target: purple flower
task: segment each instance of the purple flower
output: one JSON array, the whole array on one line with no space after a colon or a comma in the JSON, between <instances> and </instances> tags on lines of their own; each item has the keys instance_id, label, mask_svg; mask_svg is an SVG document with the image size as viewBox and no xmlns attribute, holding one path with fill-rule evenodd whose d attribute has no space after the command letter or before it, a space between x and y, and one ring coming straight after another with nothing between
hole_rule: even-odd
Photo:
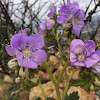
<instances>
[{"instance_id":1,"label":"purple flower","mask_svg":"<svg viewBox=\"0 0 100 100\"><path fill-rule=\"evenodd\" d=\"M23 33L18 33L20 34L16 34L12 36L11 42L11 46L7 46L5 47L7 52L10 56L16 56L18 61L19 66L23 66L28 68L32 68L34 69L38 67L38 65L39 65L44 62L47 58L47 54L46 54L45 50L41 49L44 45L44 43L45 45L44 40L41 35L37 34L32 34L34 35L27 36L27 34Z\"/></svg>"},{"instance_id":2,"label":"purple flower","mask_svg":"<svg viewBox=\"0 0 100 100\"><path fill-rule=\"evenodd\" d=\"M96 50L96 54L98 54L99 56L99 61L93 66L92 67L92 71L96 74L100 76L100 54L100 50Z\"/></svg>"},{"instance_id":3,"label":"purple flower","mask_svg":"<svg viewBox=\"0 0 100 100\"><path fill-rule=\"evenodd\" d=\"M56 6L52 6L51 11L48 15L49 18L51 18L55 16L56 10Z\"/></svg>"},{"instance_id":4,"label":"purple flower","mask_svg":"<svg viewBox=\"0 0 100 100\"><path fill-rule=\"evenodd\" d=\"M73 26L73 30L76 35L79 35L80 34L80 30L81 32L84 27L84 20L85 14L84 10L78 10L74 15L72 21Z\"/></svg>"},{"instance_id":5,"label":"purple flower","mask_svg":"<svg viewBox=\"0 0 100 100\"><path fill-rule=\"evenodd\" d=\"M70 60L71 66L76 66L87 67L88 68L94 65L99 61L99 57L95 51L96 46L95 45L94 41L90 40L88 40L88 41L84 43L82 40L78 39L74 39L74 41L73 39L70 45Z\"/></svg>"},{"instance_id":6,"label":"purple flower","mask_svg":"<svg viewBox=\"0 0 100 100\"><path fill-rule=\"evenodd\" d=\"M57 18L57 22L61 24L67 22L71 20L74 14L79 8L79 7L78 3L74 2L76 3L70 4L68 2L68 5L62 6L59 11L59 12L61 16Z\"/></svg>"},{"instance_id":7,"label":"purple flower","mask_svg":"<svg viewBox=\"0 0 100 100\"><path fill-rule=\"evenodd\" d=\"M53 27L55 23L56 22L52 19L47 22L43 23L41 23L40 26L39 34L42 35L45 33L46 33L47 30L51 30Z\"/></svg>"},{"instance_id":8,"label":"purple flower","mask_svg":"<svg viewBox=\"0 0 100 100\"><path fill-rule=\"evenodd\" d=\"M64 23L69 22L67 21L72 21L73 29L74 33L77 35L79 35L82 30L84 27L84 22L85 12L84 11L79 9L79 7L78 3L74 2L76 3L71 4L69 0L67 0L67 5L61 7L59 11L59 12L61 16L57 18L57 22L61 24Z\"/></svg>"}]
</instances>

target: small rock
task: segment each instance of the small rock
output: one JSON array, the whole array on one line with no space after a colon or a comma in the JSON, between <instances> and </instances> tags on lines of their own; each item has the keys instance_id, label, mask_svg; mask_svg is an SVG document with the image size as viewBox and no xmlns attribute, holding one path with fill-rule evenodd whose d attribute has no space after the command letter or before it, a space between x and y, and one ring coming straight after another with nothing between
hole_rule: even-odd
<instances>
[{"instance_id":1,"label":"small rock","mask_svg":"<svg viewBox=\"0 0 100 100\"><path fill-rule=\"evenodd\" d=\"M81 100L97 100L97 96L93 94L90 94L83 89L79 87L81 86L75 87L76 86L71 86L67 93L68 93L68 95L74 91L74 92L77 91L78 91L78 94L80 98L78 99ZM94 93L96 91L92 91L89 93Z\"/></svg>"},{"instance_id":2,"label":"small rock","mask_svg":"<svg viewBox=\"0 0 100 100\"><path fill-rule=\"evenodd\" d=\"M52 97L56 98L56 93L55 88L52 82L47 82L49 83L43 84L42 85L47 97ZM39 97L43 100L44 100L44 98L39 86L35 86L37 87L33 87L30 92L29 96L29 100L35 100ZM60 94L62 94L62 90L60 88Z\"/></svg>"},{"instance_id":3,"label":"small rock","mask_svg":"<svg viewBox=\"0 0 100 100\"><path fill-rule=\"evenodd\" d=\"M13 80L10 76L6 75L5 74L4 79L5 82L14 83L14 78Z\"/></svg>"}]
</instances>

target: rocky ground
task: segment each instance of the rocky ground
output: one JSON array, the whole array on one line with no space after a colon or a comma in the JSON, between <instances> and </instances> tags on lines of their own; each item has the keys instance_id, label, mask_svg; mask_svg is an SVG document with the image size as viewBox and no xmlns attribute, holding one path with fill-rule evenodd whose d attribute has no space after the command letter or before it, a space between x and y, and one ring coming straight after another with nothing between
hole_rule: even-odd
<instances>
[{"instance_id":1,"label":"rocky ground","mask_svg":"<svg viewBox=\"0 0 100 100\"><path fill-rule=\"evenodd\" d=\"M44 100L43 96L39 87L40 86L31 87L30 89L26 90L21 90L17 93L15 92L15 95L11 96L11 93L19 89L21 88L16 84L15 85L14 79L7 75L5 75L0 81L0 100L35 100L39 97L43 99L41 100ZM56 98L56 92L53 84L50 80L50 78L48 74L46 72L43 66L43 63L41 66L41 70L39 72L40 77L41 75L41 80L43 84L42 84L47 97L52 97ZM78 91L78 96L79 94L80 98L79 100L97 100L97 96L93 94L90 94L96 92L94 91L90 91L90 93L86 92L85 90L78 86L79 87L71 86L69 90L68 89L68 94L72 93L74 91ZM53 74L55 77L56 73L60 73L63 67L62 66L60 63L59 58L59 53L56 53L55 57L53 54L52 56L51 54L50 59L48 63L49 65L53 65L55 70L53 73ZM63 77L61 82L60 85L59 90L60 88L60 94L63 94L63 90L66 82L66 77ZM75 72L73 76L73 79L77 79L79 74L80 70L79 70ZM66 73L69 74L70 70L70 66L66 69ZM47 82L43 83L45 80L49 80Z\"/></svg>"}]
</instances>

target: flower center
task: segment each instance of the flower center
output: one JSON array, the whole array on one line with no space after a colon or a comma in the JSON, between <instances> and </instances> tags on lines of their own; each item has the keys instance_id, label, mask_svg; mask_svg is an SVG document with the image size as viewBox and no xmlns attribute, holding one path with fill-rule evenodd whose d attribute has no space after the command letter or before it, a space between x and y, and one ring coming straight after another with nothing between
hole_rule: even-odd
<instances>
[{"instance_id":1,"label":"flower center","mask_svg":"<svg viewBox=\"0 0 100 100\"><path fill-rule=\"evenodd\" d=\"M79 55L78 58L79 61L83 61L85 57L83 56L85 55Z\"/></svg>"},{"instance_id":2,"label":"flower center","mask_svg":"<svg viewBox=\"0 0 100 100\"><path fill-rule=\"evenodd\" d=\"M30 53L31 51L27 49L22 52L26 55L30 55Z\"/></svg>"}]
</instances>

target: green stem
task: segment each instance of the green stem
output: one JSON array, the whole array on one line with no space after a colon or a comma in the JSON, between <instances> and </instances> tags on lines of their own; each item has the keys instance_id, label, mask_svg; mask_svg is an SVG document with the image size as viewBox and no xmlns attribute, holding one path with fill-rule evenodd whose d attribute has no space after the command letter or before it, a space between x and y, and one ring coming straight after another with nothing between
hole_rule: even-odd
<instances>
[{"instance_id":1,"label":"green stem","mask_svg":"<svg viewBox=\"0 0 100 100\"><path fill-rule=\"evenodd\" d=\"M50 76L50 77L54 84L56 91L56 95L57 93L58 100L61 100L61 98L59 90L59 86L55 80L55 78L53 76L51 71L48 66L48 64L45 60L44 64L47 71Z\"/></svg>"},{"instance_id":2,"label":"green stem","mask_svg":"<svg viewBox=\"0 0 100 100\"><path fill-rule=\"evenodd\" d=\"M71 72L70 72L68 80L65 86L65 89L62 97L63 99L61 100L65 100L64 99L66 95L66 93L69 87L71 79L75 70L71 70Z\"/></svg>"},{"instance_id":3,"label":"green stem","mask_svg":"<svg viewBox=\"0 0 100 100\"><path fill-rule=\"evenodd\" d=\"M66 70L66 69L68 65L68 62L63 68L60 75L58 79L58 84L59 84L61 80L65 70Z\"/></svg>"},{"instance_id":4,"label":"green stem","mask_svg":"<svg viewBox=\"0 0 100 100\"><path fill-rule=\"evenodd\" d=\"M38 73L37 75L39 82L38 84L44 97L46 100L46 95L42 86Z\"/></svg>"},{"instance_id":5,"label":"green stem","mask_svg":"<svg viewBox=\"0 0 100 100\"><path fill-rule=\"evenodd\" d=\"M100 46L100 43L96 45L96 48Z\"/></svg>"},{"instance_id":6,"label":"green stem","mask_svg":"<svg viewBox=\"0 0 100 100\"><path fill-rule=\"evenodd\" d=\"M59 40L59 36L55 33L58 46L58 48L61 60L62 65L66 64L65 63L63 59L61 49Z\"/></svg>"}]
</instances>

